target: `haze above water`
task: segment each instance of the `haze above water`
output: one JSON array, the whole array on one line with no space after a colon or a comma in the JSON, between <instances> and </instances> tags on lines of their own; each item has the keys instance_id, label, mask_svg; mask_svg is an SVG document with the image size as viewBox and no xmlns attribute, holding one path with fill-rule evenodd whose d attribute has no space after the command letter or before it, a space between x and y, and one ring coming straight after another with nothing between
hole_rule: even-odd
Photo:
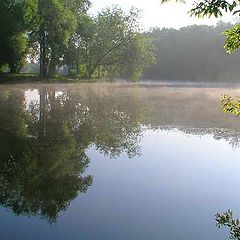
<instances>
[{"instance_id":1,"label":"haze above water","mask_svg":"<svg viewBox=\"0 0 240 240\"><path fill-rule=\"evenodd\" d=\"M220 105L221 96L226 93L235 96L240 95L240 88L219 86L197 87L188 84L183 86L160 84L120 84L42 85L0 85L0 94L0 230L2 239L82 239L156 239L173 240L177 239L194 240L227 239L229 233L216 227L214 217L216 213L232 209L236 215L240 216L240 140L240 118L221 112Z\"/></svg>"}]
</instances>

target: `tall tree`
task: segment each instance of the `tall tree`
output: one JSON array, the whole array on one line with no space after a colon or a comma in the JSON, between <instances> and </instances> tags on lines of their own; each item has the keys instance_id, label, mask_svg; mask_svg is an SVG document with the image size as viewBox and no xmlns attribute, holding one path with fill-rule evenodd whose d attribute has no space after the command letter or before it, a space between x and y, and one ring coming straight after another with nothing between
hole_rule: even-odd
<instances>
[{"instance_id":1,"label":"tall tree","mask_svg":"<svg viewBox=\"0 0 240 240\"><path fill-rule=\"evenodd\" d=\"M139 33L130 42L124 51L124 52L123 56L119 59L121 60L119 68L119 76L134 81L138 80L142 77L144 70L148 68L148 67L156 62L156 54L155 56L156 49L153 44L151 39L147 35Z\"/></svg>"},{"instance_id":2,"label":"tall tree","mask_svg":"<svg viewBox=\"0 0 240 240\"><path fill-rule=\"evenodd\" d=\"M78 21L77 28L74 34L72 35L68 45L65 49L64 54L64 63L66 63L70 69L74 69L77 75L81 74L80 73L80 64L84 64L87 54L88 45L89 43L90 45L93 34L94 29L93 24L93 19L87 14L83 14L78 17Z\"/></svg>"},{"instance_id":3,"label":"tall tree","mask_svg":"<svg viewBox=\"0 0 240 240\"><path fill-rule=\"evenodd\" d=\"M126 66L126 61L127 53L131 48L131 54L127 56L130 57L129 61L138 62L138 69L143 68L154 58L151 47L147 43L140 33L139 22L138 23L139 15L139 10L132 8L128 14L118 7L104 9L95 16L96 17L83 19L80 22L78 31L76 33L68 50L68 60L73 61L78 65L81 63L85 66L86 73L88 78L92 78L92 75L97 72L100 78L101 71L107 72L108 75L114 73L115 76L120 73L120 69L123 69L123 65ZM148 55L142 55L140 60L140 53L149 51ZM127 66L137 69L136 64L131 64ZM71 53L75 51L75 55ZM151 55L148 59L147 57Z\"/></svg>"},{"instance_id":4,"label":"tall tree","mask_svg":"<svg viewBox=\"0 0 240 240\"><path fill-rule=\"evenodd\" d=\"M37 26L37 30L38 40L40 47L40 77L45 77L54 73L57 64L60 59L61 55L61 51L58 50L67 43L70 36L74 31L76 27L76 20L73 12L69 8L64 6L63 2L56 0L49 0L51 1L43 0L39 0L38 10L39 18L39 26Z\"/></svg>"},{"instance_id":5,"label":"tall tree","mask_svg":"<svg viewBox=\"0 0 240 240\"><path fill-rule=\"evenodd\" d=\"M27 51L27 37L26 32L31 23L33 18L34 0L25 1L9 0L1 0L0 17L0 66L8 64L11 72L18 72L23 64Z\"/></svg>"},{"instance_id":6,"label":"tall tree","mask_svg":"<svg viewBox=\"0 0 240 240\"><path fill-rule=\"evenodd\" d=\"M37 42L39 45L40 67L40 77L44 78L51 75L55 73L56 67L63 59L64 49L68 44L70 38L74 33L76 29L77 25L77 20L81 14L86 13L87 9L89 8L90 4L88 0L83 0L79 1L73 0L38 0L36 7L35 25L34 23L30 32L31 40L33 44Z\"/></svg>"}]
</instances>

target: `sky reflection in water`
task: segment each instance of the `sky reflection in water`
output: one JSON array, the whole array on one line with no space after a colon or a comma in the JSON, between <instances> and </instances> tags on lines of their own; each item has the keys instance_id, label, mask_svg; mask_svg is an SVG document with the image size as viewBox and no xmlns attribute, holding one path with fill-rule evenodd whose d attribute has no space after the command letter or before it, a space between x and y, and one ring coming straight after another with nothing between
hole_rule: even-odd
<instances>
[{"instance_id":1,"label":"sky reflection in water","mask_svg":"<svg viewBox=\"0 0 240 240\"><path fill-rule=\"evenodd\" d=\"M240 215L240 196L238 192L240 185L240 150L239 146L240 132L240 119L220 112L219 101L223 93L240 94L240 90L207 88L170 88L133 85L84 84L76 86L72 85L0 86L0 205L0 234L3 239L187 239L227 239L227 231L216 229L214 215L230 208Z\"/></svg>"}]
</instances>

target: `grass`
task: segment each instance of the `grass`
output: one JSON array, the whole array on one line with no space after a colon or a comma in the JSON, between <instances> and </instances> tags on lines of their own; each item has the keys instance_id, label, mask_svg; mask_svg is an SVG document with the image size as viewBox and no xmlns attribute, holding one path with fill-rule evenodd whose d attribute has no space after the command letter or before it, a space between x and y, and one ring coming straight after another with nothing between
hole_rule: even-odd
<instances>
[{"instance_id":1,"label":"grass","mask_svg":"<svg viewBox=\"0 0 240 240\"><path fill-rule=\"evenodd\" d=\"M30 73L25 74L25 73L14 74L12 73L0 73L0 84L3 83L51 83L70 83L95 82L99 82L100 80L98 79L82 79L77 76L68 76L56 75L50 78L40 79L39 75L38 74ZM105 79L101 79L101 81L101 82L106 81Z\"/></svg>"},{"instance_id":2,"label":"grass","mask_svg":"<svg viewBox=\"0 0 240 240\"><path fill-rule=\"evenodd\" d=\"M22 82L20 83L33 82L39 82L40 80L38 76L39 75L33 74L13 74L5 73L1 73L0 76L0 84L3 83L15 83Z\"/></svg>"}]
</instances>

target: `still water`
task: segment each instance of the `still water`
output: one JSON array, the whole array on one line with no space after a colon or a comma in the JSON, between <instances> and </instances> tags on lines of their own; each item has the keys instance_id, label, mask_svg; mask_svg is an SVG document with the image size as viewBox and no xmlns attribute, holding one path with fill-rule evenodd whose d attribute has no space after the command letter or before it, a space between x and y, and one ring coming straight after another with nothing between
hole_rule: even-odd
<instances>
[{"instance_id":1,"label":"still water","mask_svg":"<svg viewBox=\"0 0 240 240\"><path fill-rule=\"evenodd\" d=\"M89 240L97 239L112 240L148 239L179 240L221 240L228 239L228 230L216 228L215 214L231 209L236 217L240 217L240 119L220 111L220 98L225 92L234 96L240 95L240 88L173 87L145 84L82 84L80 85L0 85L0 239Z\"/></svg>"}]
</instances>

